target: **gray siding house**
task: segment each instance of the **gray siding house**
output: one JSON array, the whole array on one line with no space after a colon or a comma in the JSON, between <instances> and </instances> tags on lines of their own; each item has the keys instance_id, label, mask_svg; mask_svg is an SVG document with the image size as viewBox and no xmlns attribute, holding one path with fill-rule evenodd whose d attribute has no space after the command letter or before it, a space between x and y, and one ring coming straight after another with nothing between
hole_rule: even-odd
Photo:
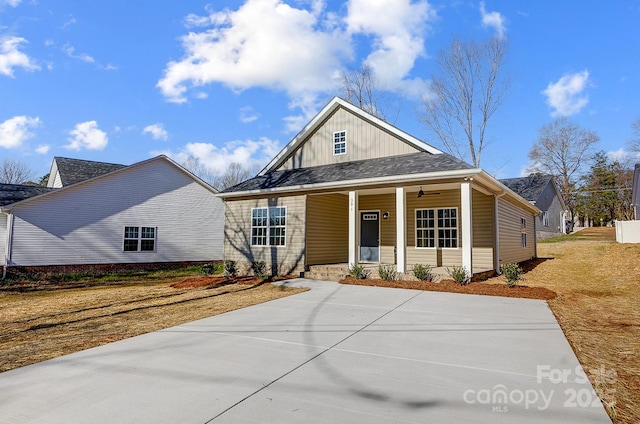
<instances>
[{"instance_id":1,"label":"gray siding house","mask_svg":"<svg viewBox=\"0 0 640 424\"><path fill-rule=\"evenodd\" d=\"M554 177L550 175L532 175L527 177L506 179L499 180L512 190L536 206L541 210L541 214L536 218L536 236L538 240L552 237L556 237L567 233L567 227L566 223L569 218L569 213Z\"/></svg>"},{"instance_id":2,"label":"gray siding house","mask_svg":"<svg viewBox=\"0 0 640 424\"><path fill-rule=\"evenodd\" d=\"M193 262L221 260L223 251L223 203L215 196L216 190L164 155L128 166L61 158L55 158L50 176L52 188L17 189L12 199L8 194L9 190L0 188L0 257L3 267L25 267L63 265L130 264L169 262Z\"/></svg>"},{"instance_id":3,"label":"gray siding house","mask_svg":"<svg viewBox=\"0 0 640 424\"><path fill-rule=\"evenodd\" d=\"M335 97L256 177L227 189L218 195L225 201L225 226L224 257L247 267L254 261L265 261L273 274L303 273L317 266L329 264L394 264L399 273L409 272L414 264L427 264L437 267L464 266L467 271L476 274L496 270L505 262L520 262L536 256L535 219L539 209L485 172L444 153L341 99Z\"/></svg>"}]
</instances>

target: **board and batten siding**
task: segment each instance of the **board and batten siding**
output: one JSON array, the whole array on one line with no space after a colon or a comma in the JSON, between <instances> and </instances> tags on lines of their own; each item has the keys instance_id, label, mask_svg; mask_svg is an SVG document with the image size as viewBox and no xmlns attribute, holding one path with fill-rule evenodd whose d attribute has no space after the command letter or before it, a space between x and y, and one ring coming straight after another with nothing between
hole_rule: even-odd
<instances>
[{"instance_id":1,"label":"board and batten siding","mask_svg":"<svg viewBox=\"0 0 640 424\"><path fill-rule=\"evenodd\" d=\"M307 223L306 227L307 265L342 263L348 262L348 196L343 194L329 194L325 195L308 195L307 200Z\"/></svg>"},{"instance_id":2,"label":"board and batten siding","mask_svg":"<svg viewBox=\"0 0 640 424\"><path fill-rule=\"evenodd\" d=\"M415 153L418 149L370 122L366 121L343 108L338 108L308 139L304 141L277 170L284 170L302 168L331 164L406 154ZM334 155L334 148L333 139L334 133L340 131L346 131L346 154Z\"/></svg>"},{"instance_id":3,"label":"board and batten siding","mask_svg":"<svg viewBox=\"0 0 640 424\"><path fill-rule=\"evenodd\" d=\"M229 200L225 201L224 252L224 259L236 261L237 265L243 272L248 270L253 261L264 261L272 274L291 274L304 271L305 263L305 247L306 195L271 198L236 200ZM285 238L285 246L251 246L251 220L253 208L271 207L282 206L287 207Z\"/></svg>"},{"instance_id":4,"label":"board and batten siding","mask_svg":"<svg viewBox=\"0 0 640 424\"><path fill-rule=\"evenodd\" d=\"M499 238L499 261L500 265L507 263L518 263L535 257L535 241L534 222L535 216L505 199L501 197L498 202ZM521 229L521 219L525 218L527 247L522 248Z\"/></svg>"},{"instance_id":5,"label":"board and batten siding","mask_svg":"<svg viewBox=\"0 0 640 424\"><path fill-rule=\"evenodd\" d=\"M13 244L10 265L25 266L196 261L221 260L223 251L223 203L214 194L166 160L158 159L137 165L122 171L64 189L14 207ZM124 226L153 227L157 229L156 247L154 252L124 252L123 247Z\"/></svg>"}]
</instances>

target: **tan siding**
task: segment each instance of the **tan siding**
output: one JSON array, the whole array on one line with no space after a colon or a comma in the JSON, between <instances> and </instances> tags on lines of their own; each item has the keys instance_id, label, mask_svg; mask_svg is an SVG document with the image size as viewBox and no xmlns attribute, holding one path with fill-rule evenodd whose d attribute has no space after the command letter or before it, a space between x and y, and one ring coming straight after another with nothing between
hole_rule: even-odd
<instances>
[{"instance_id":1,"label":"tan siding","mask_svg":"<svg viewBox=\"0 0 640 424\"><path fill-rule=\"evenodd\" d=\"M494 258L494 196L486 195L474 189L472 193L473 199L473 209L472 213L473 223L473 247L472 251L473 257L473 268L474 272L479 272L494 269L493 256Z\"/></svg>"},{"instance_id":2,"label":"tan siding","mask_svg":"<svg viewBox=\"0 0 640 424\"><path fill-rule=\"evenodd\" d=\"M264 261L274 274L283 274L296 273L304 270L305 258L305 217L306 195L275 198L269 198L245 200L228 200L225 205L225 228L224 259L237 261L242 270L246 268L254 261ZM261 246L251 246L251 208L271 206L287 206L286 245L277 247Z\"/></svg>"},{"instance_id":3,"label":"tan siding","mask_svg":"<svg viewBox=\"0 0 640 424\"><path fill-rule=\"evenodd\" d=\"M360 211L380 211L380 262L392 264L395 263L396 227L395 204L395 194L386 194L382 195L376 195L360 196L358 202ZM385 211L389 211L389 218L385 220L381 216Z\"/></svg>"},{"instance_id":4,"label":"tan siding","mask_svg":"<svg viewBox=\"0 0 640 424\"><path fill-rule=\"evenodd\" d=\"M428 190L425 186L425 195L419 199L416 193L407 192L407 214L406 218L407 226L407 263L410 267L415 264L428 264L434 266L455 266L461 264L462 252L460 248L454 249L420 249L415 247L415 209L444 208L457 208L460 213L461 201L460 190L440 190L432 195ZM458 244L460 247L461 239L461 234L458 230Z\"/></svg>"},{"instance_id":5,"label":"tan siding","mask_svg":"<svg viewBox=\"0 0 640 424\"><path fill-rule=\"evenodd\" d=\"M535 256L535 243L534 220L533 214L524 210L502 198L498 203L499 237L499 264L525 261ZM525 218L526 222L527 240L527 247L522 249L521 242L521 218Z\"/></svg>"},{"instance_id":6,"label":"tan siding","mask_svg":"<svg viewBox=\"0 0 640 424\"><path fill-rule=\"evenodd\" d=\"M364 120L347 110L339 108L306 140L300 146L278 169L291 169L362 160L397 155L415 153L417 149L372 123ZM333 155L333 134L338 131L346 131L347 138L346 147L347 153L342 155Z\"/></svg>"},{"instance_id":7,"label":"tan siding","mask_svg":"<svg viewBox=\"0 0 640 424\"><path fill-rule=\"evenodd\" d=\"M346 263L348 259L348 196L340 194L328 194L330 195L307 196L307 227L306 231L307 247L307 265L339 263Z\"/></svg>"}]
</instances>

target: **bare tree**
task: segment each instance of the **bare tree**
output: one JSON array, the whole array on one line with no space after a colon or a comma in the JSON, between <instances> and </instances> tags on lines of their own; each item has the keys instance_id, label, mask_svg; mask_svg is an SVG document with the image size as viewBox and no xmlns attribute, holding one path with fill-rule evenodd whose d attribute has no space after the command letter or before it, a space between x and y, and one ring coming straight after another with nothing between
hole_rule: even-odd
<instances>
[{"instance_id":1,"label":"bare tree","mask_svg":"<svg viewBox=\"0 0 640 424\"><path fill-rule=\"evenodd\" d=\"M383 104L387 100L382 88L376 79L373 70L370 66L365 64L359 69L343 70L341 74L340 86L339 89L344 99L373 115L383 120L387 120L383 109L387 108Z\"/></svg>"},{"instance_id":2,"label":"bare tree","mask_svg":"<svg viewBox=\"0 0 640 424\"><path fill-rule=\"evenodd\" d=\"M14 159L4 159L0 168L0 183L9 184L23 184L30 180L34 173L28 164Z\"/></svg>"},{"instance_id":3,"label":"bare tree","mask_svg":"<svg viewBox=\"0 0 640 424\"><path fill-rule=\"evenodd\" d=\"M533 164L529 168L529 172L540 172L557 176L560 180L560 189L566 205L573 211L575 205L572 196L577 177L582 173L584 167L593 156L593 149L600 139L595 132L582 128L578 125L568 121L564 116L540 128L538 138L528 155Z\"/></svg>"},{"instance_id":4,"label":"bare tree","mask_svg":"<svg viewBox=\"0 0 640 424\"><path fill-rule=\"evenodd\" d=\"M633 134L633 138L628 142L628 149L636 153L640 154L640 116L631 125Z\"/></svg>"},{"instance_id":5,"label":"bare tree","mask_svg":"<svg viewBox=\"0 0 640 424\"><path fill-rule=\"evenodd\" d=\"M193 156L190 156L181 164L187 169L209 184L216 189L220 191L237 184L249 178L256 173L256 166L247 168L236 162L232 162L224 173L217 173L206 166L197 158Z\"/></svg>"},{"instance_id":6,"label":"bare tree","mask_svg":"<svg viewBox=\"0 0 640 424\"><path fill-rule=\"evenodd\" d=\"M486 144L486 133L488 122L502 103L509 84L507 79L501 72L502 64L507 52L507 43L504 39L495 38L482 42L453 40L447 51L440 51L438 58L439 75L433 75L431 85L432 95L423 100L424 107L421 118L424 123L437 137L449 153L465 161L470 157L471 163L476 167L480 167L481 157Z\"/></svg>"}]
</instances>

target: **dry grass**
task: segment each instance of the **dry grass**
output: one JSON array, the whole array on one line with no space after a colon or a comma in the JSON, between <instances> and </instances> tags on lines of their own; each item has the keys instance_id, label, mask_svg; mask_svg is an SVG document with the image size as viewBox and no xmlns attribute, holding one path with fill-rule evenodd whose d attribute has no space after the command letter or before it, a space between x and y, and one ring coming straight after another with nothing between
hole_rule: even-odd
<instances>
[{"instance_id":1,"label":"dry grass","mask_svg":"<svg viewBox=\"0 0 640 424\"><path fill-rule=\"evenodd\" d=\"M43 290L25 293L4 291L0 293L0 352L0 372L38 362L111 342L264 302L296 293L305 289L286 288L266 283L222 285L180 289L170 287L170 281L82 288Z\"/></svg>"},{"instance_id":2,"label":"dry grass","mask_svg":"<svg viewBox=\"0 0 640 424\"><path fill-rule=\"evenodd\" d=\"M548 302L583 367L589 375L597 393L603 401L614 423L640 423L640 244L616 244L614 228L595 228L584 230L574 235L538 245L538 255L541 259L525 275L525 285L543 287L555 291L558 296ZM492 280L501 281L501 277Z\"/></svg>"}]
</instances>

